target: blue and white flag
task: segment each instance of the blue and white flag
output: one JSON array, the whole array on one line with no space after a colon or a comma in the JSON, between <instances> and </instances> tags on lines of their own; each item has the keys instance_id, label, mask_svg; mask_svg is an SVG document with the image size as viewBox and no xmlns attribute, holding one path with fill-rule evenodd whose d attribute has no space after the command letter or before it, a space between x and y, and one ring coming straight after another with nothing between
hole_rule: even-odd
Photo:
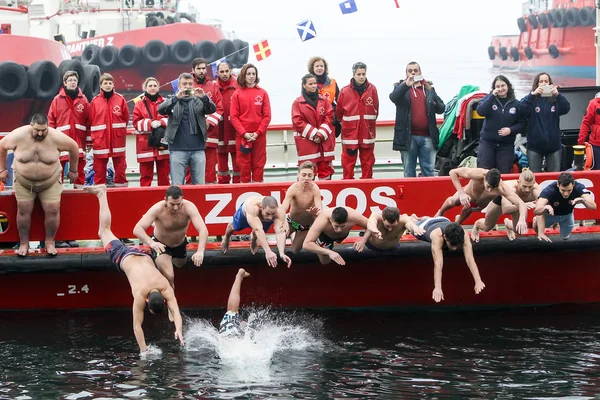
<instances>
[{"instance_id":1,"label":"blue and white flag","mask_svg":"<svg viewBox=\"0 0 600 400\"><path fill-rule=\"evenodd\" d=\"M296 25L301 41L307 41L317 36L314 24L311 20L306 20L296 24Z\"/></svg>"},{"instance_id":2,"label":"blue and white flag","mask_svg":"<svg viewBox=\"0 0 600 400\"><path fill-rule=\"evenodd\" d=\"M178 79L176 79L170 82L170 83L172 87L175 94L178 92Z\"/></svg>"},{"instance_id":3,"label":"blue and white flag","mask_svg":"<svg viewBox=\"0 0 600 400\"><path fill-rule=\"evenodd\" d=\"M348 14L353 13L357 11L357 6L355 0L346 0L339 4L339 6L343 14Z\"/></svg>"},{"instance_id":4,"label":"blue and white flag","mask_svg":"<svg viewBox=\"0 0 600 400\"><path fill-rule=\"evenodd\" d=\"M216 79L218 74L218 67L220 63L225 62L226 62L226 57L224 57L214 62L213 62L211 66L212 68L212 74L214 79Z\"/></svg>"}]
</instances>

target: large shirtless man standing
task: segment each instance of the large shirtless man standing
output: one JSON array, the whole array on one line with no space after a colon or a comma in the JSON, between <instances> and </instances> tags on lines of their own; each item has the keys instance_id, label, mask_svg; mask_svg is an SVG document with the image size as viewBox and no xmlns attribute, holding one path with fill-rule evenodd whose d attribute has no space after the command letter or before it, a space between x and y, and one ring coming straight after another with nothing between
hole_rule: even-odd
<instances>
[{"instance_id":1,"label":"large shirtless man standing","mask_svg":"<svg viewBox=\"0 0 600 400\"><path fill-rule=\"evenodd\" d=\"M319 259L322 264L327 264L333 261L340 265L345 265L345 261L338 252L333 251L335 242L340 243L346 238L353 227L357 225L366 230L368 219L355 210L349 207L337 207L321 211L319 215L310 229L304 241L303 249L310 252L317 254Z\"/></svg>"},{"instance_id":2,"label":"large shirtless man standing","mask_svg":"<svg viewBox=\"0 0 600 400\"><path fill-rule=\"evenodd\" d=\"M526 215L527 209L523 201L502 181L500 172L496 169L488 169L462 167L450 171L450 176L457 192L446 200L435 216L437 217L442 216L449 210L454 207L462 205L463 208L460 215L456 219L456 223L460 224L470 215L472 211L479 211L486 207L493 199L500 195L506 198L507 200L518 208L520 216L514 231L520 234L527 232ZM459 178L469 179L471 181L463 188Z\"/></svg>"},{"instance_id":3,"label":"large shirtless man standing","mask_svg":"<svg viewBox=\"0 0 600 400\"><path fill-rule=\"evenodd\" d=\"M504 218L504 223L507 229L507 235L509 240L515 240L516 236L513 226L513 221L518 221L520 218L519 208L503 197L499 195L491 201L487 207L485 217L476 221L471 232L471 239L476 242L479 242L481 231L488 232L495 226L502 214L512 214L512 220L508 218ZM542 190L535 181L535 177L532 171L527 168L524 168L518 180L505 181L506 186L520 198L525 204L528 209L534 209L536 205L536 201Z\"/></svg>"},{"instance_id":4,"label":"large shirtless man standing","mask_svg":"<svg viewBox=\"0 0 600 400\"><path fill-rule=\"evenodd\" d=\"M291 248L293 252L298 252L302 247L305 238L318 213L322 210L322 204L320 190L318 186L314 183L314 164L311 162L305 162L300 165L298 173L298 182L291 185L288 189L280 208L284 214L290 209L285 226L287 236L295 232Z\"/></svg>"},{"instance_id":5,"label":"large shirtless man standing","mask_svg":"<svg viewBox=\"0 0 600 400\"><path fill-rule=\"evenodd\" d=\"M74 182L78 175L79 149L77 143L67 135L53 128L48 127L48 117L43 114L35 114L32 118L30 124L16 129L11 132L0 141L0 180L6 182L8 175L6 163L8 150L14 151L14 180L13 187L17 201L18 213L16 222L20 238L20 246L16 253L19 256L27 256L29 248L29 235L31 220L31 215L36 197L38 197L45 214L45 229L46 233L45 244L47 254L53 256L58 255L55 246L55 235L59 226L63 171L59 160L61 152L69 152L69 168L68 177Z\"/></svg>"},{"instance_id":6,"label":"large shirtless man standing","mask_svg":"<svg viewBox=\"0 0 600 400\"><path fill-rule=\"evenodd\" d=\"M167 189L165 198L152 206L134 227L133 233L143 243L150 247L158 268L174 289L174 274L173 265L180 268L185 265L187 258L187 244L186 233L191 222L199 233L197 251L191 257L193 264L198 267L203 263L204 252L208 237L208 230L196 206L191 202L184 199L182 189L177 186L172 186ZM153 238L149 236L145 231L154 224Z\"/></svg>"},{"instance_id":7,"label":"large shirtless man standing","mask_svg":"<svg viewBox=\"0 0 600 400\"><path fill-rule=\"evenodd\" d=\"M365 246L375 252L385 252L398 248L400 239L407 230L415 236L424 234L425 231L416 224L417 219L406 214L400 214L399 208L393 207L387 207L382 211L373 212L369 218L365 234L361 240L355 242L354 247L358 252L362 252Z\"/></svg>"}]
</instances>

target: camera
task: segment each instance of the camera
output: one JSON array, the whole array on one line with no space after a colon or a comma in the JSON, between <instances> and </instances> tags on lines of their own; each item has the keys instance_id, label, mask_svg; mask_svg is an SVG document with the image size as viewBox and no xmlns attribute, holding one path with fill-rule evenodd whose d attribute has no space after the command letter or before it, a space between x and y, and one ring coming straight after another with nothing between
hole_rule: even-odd
<instances>
[{"instance_id":1,"label":"camera","mask_svg":"<svg viewBox=\"0 0 600 400\"><path fill-rule=\"evenodd\" d=\"M542 91L541 97L551 97L552 95L552 91L553 87L550 85L543 85L542 87L541 85Z\"/></svg>"},{"instance_id":2,"label":"camera","mask_svg":"<svg viewBox=\"0 0 600 400\"><path fill-rule=\"evenodd\" d=\"M185 89L183 92L184 95L187 96L192 96L194 92L193 93L193 89Z\"/></svg>"}]
</instances>

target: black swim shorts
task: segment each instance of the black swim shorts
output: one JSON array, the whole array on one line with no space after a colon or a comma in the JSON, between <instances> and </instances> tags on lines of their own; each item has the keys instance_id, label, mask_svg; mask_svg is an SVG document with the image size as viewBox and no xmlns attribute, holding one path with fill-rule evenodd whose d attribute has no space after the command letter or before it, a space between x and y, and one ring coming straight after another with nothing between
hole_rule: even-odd
<instances>
[{"instance_id":1,"label":"black swim shorts","mask_svg":"<svg viewBox=\"0 0 600 400\"><path fill-rule=\"evenodd\" d=\"M187 251L186 247L188 243L187 238L184 238L184 241L179 245L175 247L170 247L165 245L165 251L159 254L153 249L151 249L152 256L155 260L160 254L166 254L174 258L178 258L187 259ZM162 243L156 237L152 236L152 238L154 241Z\"/></svg>"}]
</instances>

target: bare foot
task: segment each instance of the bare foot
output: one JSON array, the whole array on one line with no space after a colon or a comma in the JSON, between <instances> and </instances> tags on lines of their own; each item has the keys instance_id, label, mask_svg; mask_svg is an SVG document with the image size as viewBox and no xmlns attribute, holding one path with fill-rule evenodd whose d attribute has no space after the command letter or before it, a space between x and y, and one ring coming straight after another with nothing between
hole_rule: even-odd
<instances>
[{"instance_id":1,"label":"bare foot","mask_svg":"<svg viewBox=\"0 0 600 400\"><path fill-rule=\"evenodd\" d=\"M56 256L58 253L55 247L55 242L46 240L45 244L46 252L49 256Z\"/></svg>"},{"instance_id":2,"label":"bare foot","mask_svg":"<svg viewBox=\"0 0 600 400\"><path fill-rule=\"evenodd\" d=\"M240 268L237 275L242 278L246 278L250 276L250 273L246 272L243 268Z\"/></svg>"},{"instance_id":3,"label":"bare foot","mask_svg":"<svg viewBox=\"0 0 600 400\"><path fill-rule=\"evenodd\" d=\"M106 193L107 187L106 189L106 185L103 184L101 185L85 186L83 189L89 193L97 195L99 195L103 193Z\"/></svg>"},{"instance_id":4,"label":"bare foot","mask_svg":"<svg viewBox=\"0 0 600 400\"><path fill-rule=\"evenodd\" d=\"M471 236L471 240L477 243L479 242L480 238L480 230L477 226L477 224L475 224L472 229L470 236Z\"/></svg>"},{"instance_id":5,"label":"bare foot","mask_svg":"<svg viewBox=\"0 0 600 400\"><path fill-rule=\"evenodd\" d=\"M512 221L508 218L505 218L504 221L505 227L506 225L507 235L509 241L514 241L516 238L516 233L515 233Z\"/></svg>"},{"instance_id":6,"label":"bare foot","mask_svg":"<svg viewBox=\"0 0 600 400\"><path fill-rule=\"evenodd\" d=\"M257 237L254 235L253 234L251 241L250 250L251 248L251 252L254 256L257 252L258 248Z\"/></svg>"},{"instance_id":7,"label":"bare foot","mask_svg":"<svg viewBox=\"0 0 600 400\"><path fill-rule=\"evenodd\" d=\"M225 254L228 251L230 242L230 237L227 237L227 235L221 243L220 248L221 252Z\"/></svg>"},{"instance_id":8,"label":"bare foot","mask_svg":"<svg viewBox=\"0 0 600 400\"><path fill-rule=\"evenodd\" d=\"M20 245L19 249L16 252L17 255L23 257L27 256L29 249L29 243L23 243L25 244L20 244Z\"/></svg>"}]
</instances>

